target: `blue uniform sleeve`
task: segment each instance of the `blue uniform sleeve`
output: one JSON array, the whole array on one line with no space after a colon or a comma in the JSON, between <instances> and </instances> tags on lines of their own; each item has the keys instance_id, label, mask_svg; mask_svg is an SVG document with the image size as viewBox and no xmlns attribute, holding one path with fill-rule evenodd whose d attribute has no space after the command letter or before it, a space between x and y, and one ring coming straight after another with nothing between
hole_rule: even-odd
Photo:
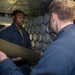
<instances>
[{"instance_id":1,"label":"blue uniform sleeve","mask_svg":"<svg viewBox=\"0 0 75 75\"><path fill-rule=\"evenodd\" d=\"M63 52L67 49L62 49L64 48L57 46L59 47L55 46L51 46L53 47L48 47L45 51L41 59L36 67L32 70L31 75L71 75L68 73L71 73L72 69L73 67L74 69L74 64L71 58L71 56L70 58L68 54L66 50L66 52Z\"/></svg>"},{"instance_id":2,"label":"blue uniform sleeve","mask_svg":"<svg viewBox=\"0 0 75 75\"><path fill-rule=\"evenodd\" d=\"M10 36L11 38L11 34L8 33L11 31L7 30L9 31L2 30L4 31L0 32L0 39L5 39L3 40L11 41Z\"/></svg>"},{"instance_id":3,"label":"blue uniform sleeve","mask_svg":"<svg viewBox=\"0 0 75 75\"><path fill-rule=\"evenodd\" d=\"M2 62L0 64L0 74L3 75L23 75L23 74L19 68L17 67L16 66L11 60L11 59L8 58L6 59Z\"/></svg>"},{"instance_id":4,"label":"blue uniform sleeve","mask_svg":"<svg viewBox=\"0 0 75 75\"><path fill-rule=\"evenodd\" d=\"M31 49L31 43L28 32L27 34L27 48Z\"/></svg>"}]
</instances>

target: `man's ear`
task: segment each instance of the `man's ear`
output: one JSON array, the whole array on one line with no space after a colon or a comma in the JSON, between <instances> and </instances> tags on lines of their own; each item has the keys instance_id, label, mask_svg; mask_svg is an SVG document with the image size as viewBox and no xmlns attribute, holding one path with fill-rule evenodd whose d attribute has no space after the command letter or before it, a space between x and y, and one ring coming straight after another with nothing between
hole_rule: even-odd
<instances>
[{"instance_id":1,"label":"man's ear","mask_svg":"<svg viewBox=\"0 0 75 75\"><path fill-rule=\"evenodd\" d=\"M12 17L13 21L15 18L13 15Z\"/></svg>"},{"instance_id":2,"label":"man's ear","mask_svg":"<svg viewBox=\"0 0 75 75\"><path fill-rule=\"evenodd\" d=\"M52 13L53 19L54 24L56 22L58 22L58 18L59 19L57 14L56 13Z\"/></svg>"},{"instance_id":3,"label":"man's ear","mask_svg":"<svg viewBox=\"0 0 75 75\"><path fill-rule=\"evenodd\" d=\"M52 13L53 18L56 19L58 18L58 15L56 13Z\"/></svg>"}]
</instances>

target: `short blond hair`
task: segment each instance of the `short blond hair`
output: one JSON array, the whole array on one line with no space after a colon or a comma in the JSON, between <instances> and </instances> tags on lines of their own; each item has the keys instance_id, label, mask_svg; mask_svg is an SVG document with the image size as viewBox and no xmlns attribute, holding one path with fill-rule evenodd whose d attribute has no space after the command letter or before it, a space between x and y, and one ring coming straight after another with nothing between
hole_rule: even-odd
<instances>
[{"instance_id":1,"label":"short blond hair","mask_svg":"<svg viewBox=\"0 0 75 75\"><path fill-rule=\"evenodd\" d=\"M49 6L49 11L51 16L52 12L56 13L58 15L59 19L64 20L71 19L69 20L74 20L75 18L75 2L72 0L53 0L51 4Z\"/></svg>"}]
</instances>

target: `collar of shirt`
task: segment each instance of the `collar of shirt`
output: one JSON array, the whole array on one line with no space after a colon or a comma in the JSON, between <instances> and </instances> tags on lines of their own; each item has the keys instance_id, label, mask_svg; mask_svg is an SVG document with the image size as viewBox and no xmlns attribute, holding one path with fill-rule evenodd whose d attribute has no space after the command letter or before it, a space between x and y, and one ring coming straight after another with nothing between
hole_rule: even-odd
<instances>
[{"instance_id":1,"label":"collar of shirt","mask_svg":"<svg viewBox=\"0 0 75 75\"><path fill-rule=\"evenodd\" d=\"M70 24L60 30L56 37L55 37L54 41L57 40L60 36L60 35L66 31L68 31L74 28L75 30L75 25L74 24Z\"/></svg>"},{"instance_id":2,"label":"collar of shirt","mask_svg":"<svg viewBox=\"0 0 75 75\"><path fill-rule=\"evenodd\" d=\"M14 22L13 22L11 26L12 26L12 27L15 32L18 31L19 31Z\"/></svg>"}]
</instances>

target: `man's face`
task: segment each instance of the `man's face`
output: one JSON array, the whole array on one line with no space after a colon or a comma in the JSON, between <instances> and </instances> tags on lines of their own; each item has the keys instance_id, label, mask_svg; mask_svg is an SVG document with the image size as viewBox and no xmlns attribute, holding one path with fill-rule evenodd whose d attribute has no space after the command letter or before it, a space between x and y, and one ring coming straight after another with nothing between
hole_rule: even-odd
<instances>
[{"instance_id":1,"label":"man's face","mask_svg":"<svg viewBox=\"0 0 75 75\"><path fill-rule=\"evenodd\" d=\"M13 19L16 24L16 25L21 26L23 25L24 21L24 14L20 13L17 13L16 16L15 15Z\"/></svg>"}]
</instances>

